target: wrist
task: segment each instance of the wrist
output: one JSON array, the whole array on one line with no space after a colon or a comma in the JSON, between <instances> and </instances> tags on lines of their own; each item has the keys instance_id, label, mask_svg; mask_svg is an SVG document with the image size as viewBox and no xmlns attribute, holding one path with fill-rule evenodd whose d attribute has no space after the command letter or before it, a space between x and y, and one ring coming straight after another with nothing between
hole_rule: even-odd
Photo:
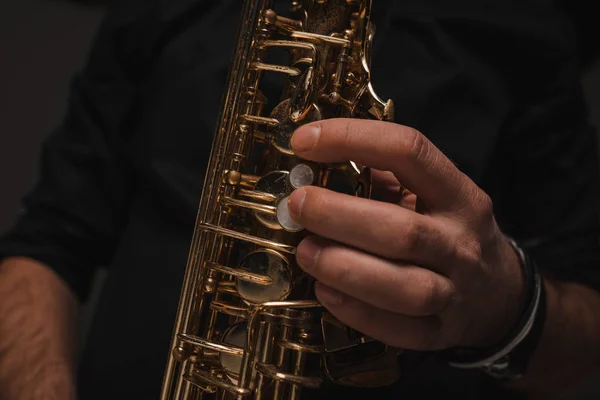
<instances>
[{"instance_id":1,"label":"wrist","mask_svg":"<svg viewBox=\"0 0 600 400\"><path fill-rule=\"evenodd\" d=\"M527 290L526 307L514 328L497 344L486 349L468 348L456 348L440 352L441 357L450 365L456 368L467 369L482 369L491 375L501 379L506 379L520 377L527 368L540 339L544 328L546 308L544 282L535 264L514 242L510 241L516 252L518 253L525 276L525 282Z\"/></svg>"},{"instance_id":2,"label":"wrist","mask_svg":"<svg viewBox=\"0 0 600 400\"><path fill-rule=\"evenodd\" d=\"M517 247L507 237L503 236L501 240L501 252L503 261L500 267L503 271L501 281L498 285L499 291L495 297L497 301L496 305L491 308L496 312L489 313L492 319L484 326L485 331L482 336L480 343L477 343L477 347L487 348L501 343L504 338L512 332L519 322L528 305L531 300L532 292L525 268L522 260L518 253Z\"/></svg>"}]
</instances>

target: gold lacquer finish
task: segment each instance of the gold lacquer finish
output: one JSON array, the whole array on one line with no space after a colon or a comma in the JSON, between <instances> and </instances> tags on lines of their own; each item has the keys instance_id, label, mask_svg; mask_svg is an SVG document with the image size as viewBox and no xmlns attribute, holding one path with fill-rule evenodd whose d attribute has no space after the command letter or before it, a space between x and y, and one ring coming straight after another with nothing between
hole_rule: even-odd
<instances>
[{"instance_id":1,"label":"gold lacquer finish","mask_svg":"<svg viewBox=\"0 0 600 400\"><path fill-rule=\"evenodd\" d=\"M295 248L307 233L289 217L286 200L294 189L308 185L315 185L362 197L370 197L370 170L353 162L331 165L324 165L296 158L289 141L295 129L308 122L335 117L393 120L393 104L379 99L370 83L370 50L375 30L369 19L372 2L357 0L283 1L244 0L238 39L210 159L181 295L161 397L165 400L210 398L297 399L304 388L318 388L327 380L343 385L375 387L392 383L399 375L397 356L399 352L346 327L326 312L316 300L313 279L302 272L295 263Z\"/></svg>"}]
</instances>

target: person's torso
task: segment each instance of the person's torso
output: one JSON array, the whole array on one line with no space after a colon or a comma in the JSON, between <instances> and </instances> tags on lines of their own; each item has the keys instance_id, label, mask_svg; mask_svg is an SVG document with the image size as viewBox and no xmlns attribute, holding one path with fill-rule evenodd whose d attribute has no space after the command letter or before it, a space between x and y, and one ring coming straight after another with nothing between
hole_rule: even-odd
<instances>
[{"instance_id":1,"label":"person's torso","mask_svg":"<svg viewBox=\"0 0 600 400\"><path fill-rule=\"evenodd\" d=\"M237 27L239 6L235 1L211 2L209 17L204 18L202 6L183 1L177 6L167 6L166 17L174 25L145 76L139 95L139 102L127 132L129 162L134 173L129 221L102 293L80 368L81 400L158 398L185 266L216 121L219 113ZM463 170L477 182L483 179L499 136L517 124L521 110L542 106L546 90L559 90L570 84L568 72L562 79L561 65L569 67L569 44L560 24L545 8L514 7L502 2L479 2L477 6L439 1L380 2L374 1L377 27L372 64L372 80L376 92L384 99L393 98L396 109L396 122L417 128L427 136ZM463 398L482 399L507 398L501 391L495 391L483 374L457 371L427 360L405 370L403 380L389 392L350 390L340 396L414 399L434 395L458 395Z\"/></svg>"}]
</instances>

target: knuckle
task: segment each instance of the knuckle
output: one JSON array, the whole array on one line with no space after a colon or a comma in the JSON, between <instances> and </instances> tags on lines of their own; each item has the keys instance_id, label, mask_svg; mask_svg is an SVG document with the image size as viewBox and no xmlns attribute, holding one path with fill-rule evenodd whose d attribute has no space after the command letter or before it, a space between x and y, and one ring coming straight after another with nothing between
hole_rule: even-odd
<instances>
[{"instance_id":1,"label":"knuckle","mask_svg":"<svg viewBox=\"0 0 600 400\"><path fill-rule=\"evenodd\" d=\"M338 132L339 132L339 142L345 144L346 146L350 145L351 142L353 137L353 124L352 126L353 121L351 119L347 119Z\"/></svg>"},{"instance_id":2,"label":"knuckle","mask_svg":"<svg viewBox=\"0 0 600 400\"><path fill-rule=\"evenodd\" d=\"M409 155L413 155L416 158L420 158L426 151L427 145L426 147L426 142L423 135L415 129L411 127L409 138L411 143L410 148Z\"/></svg>"},{"instance_id":3,"label":"knuckle","mask_svg":"<svg viewBox=\"0 0 600 400\"><path fill-rule=\"evenodd\" d=\"M425 137L417 130L411 127L407 127L401 136L401 140L399 140L399 147L398 152L408 157L416 159L420 159L426 155L427 147Z\"/></svg>"},{"instance_id":4,"label":"knuckle","mask_svg":"<svg viewBox=\"0 0 600 400\"><path fill-rule=\"evenodd\" d=\"M488 219L492 218L494 213L493 204L491 197L481 190L477 190L475 195L473 196L474 200L474 209L477 214L483 221L487 221Z\"/></svg>"},{"instance_id":5,"label":"knuckle","mask_svg":"<svg viewBox=\"0 0 600 400\"><path fill-rule=\"evenodd\" d=\"M486 194L483 190L477 188L476 193L473 197L473 213L474 217L472 221L472 226L474 233L478 235L481 242L489 244L495 240L497 232L497 227L495 219L493 201L490 196Z\"/></svg>"},{"instance_id":6,"label":"knuckle","mask_svg":"<svg viewBox=\"0 0 600 400\"><path fill-rule=\"evenodd\" d=\"M436 310L439 303L440 305L440 295L442 294L440 288L432 274L425 274L419 283L420 289L420 294L415 302L414 308L416 313L423 316L433 314Z\"/></svg>"},{"instance_id":7,"label":"knuckle","mask_svg":"<svg viewBox=\"0 0 600 400\"><path fill-rule=\"evenodd\" d=\"M406 256L407 254L414 254L418 253L423 241L424 227L418 222L414 218L410 218L407 223L402 226L394 235L393 250L394 256L399 257Z\"/></svg>"},{"instance_id":8,"label":"knuckle","mask_svg":"<svg viewBox=\"0 0 600 400\"><path fill-rule=\"evenodd\" d=\"M477 265L481 262L483 255L483 250L480 241L471 237L467 237L457 248L457 258L462 264L471 265Z\"/></svg>"}]
</instances>

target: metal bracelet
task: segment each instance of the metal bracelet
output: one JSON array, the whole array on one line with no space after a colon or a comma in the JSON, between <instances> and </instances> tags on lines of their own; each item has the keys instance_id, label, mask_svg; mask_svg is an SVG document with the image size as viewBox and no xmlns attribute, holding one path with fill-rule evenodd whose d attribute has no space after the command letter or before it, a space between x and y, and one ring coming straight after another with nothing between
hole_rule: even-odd
<instances>
[{"instance_id":1,"label":"metal bracelet","mask_svg":"<svg viewBox=\"0 0 600 400\"><path fill-rule=\"evenodd\" d=\"M520 259L523 269L532 268L533 292L526 320L521 329L515 334L513 339L499 350L493 354L483 359L472 362L449 362L450 366L463 369L488 368L505 357L525 339L531 330L536 319L539 308L543 281L536 267L527 261L523 251L511 238L509 240Z\"/></svg>"}]
</instances>

